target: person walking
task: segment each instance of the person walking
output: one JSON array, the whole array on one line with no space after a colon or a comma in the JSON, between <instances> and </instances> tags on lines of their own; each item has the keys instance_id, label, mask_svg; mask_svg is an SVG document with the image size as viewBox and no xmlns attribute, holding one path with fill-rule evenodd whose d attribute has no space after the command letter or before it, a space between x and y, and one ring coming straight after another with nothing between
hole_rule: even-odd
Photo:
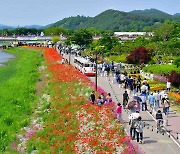
<instances>
[{"instance_id":1,"label":"person walking","mask_svg":"<svg viewBox=\"0 0 180 154\"><path fill-rule=\"evenodd\" d=\"M168 118L169 111L170 103L168 98L164 98L163 103L163 109L164 113Z\"/></svg>"},{"instance_id":2,"label":"person walking","mask_svg":"<svg viewBox=\"0 0 180 154\"><path fill-rule=\"evenodd\" d=\"M128 103L129 97L129 96L126 90L125 91L123 94L123 108L125 108Z\"/></svg>"},{"instance_id":3,"label":"person walking","mask_svg":"<svg viewBox=\"0 0 180 154\"><path fill-rule=\"evenodd\" d=\"M136 90L138 92L136 93L141 92L141 81L139 80L137 80L136 85Z\"/></svg>"},{"instance_id":4,"label":"person walking","mask_svg":"<svg viewBox=\"0 0 180 154\"><path fill-rule=\"evenodd\" d=\"M118 103L117 106L116 110L117 118L119 121L122 121L122 107L121 103Z\"/></svg>"},{"instance_id":5,"label":"person walking","mask_svg":"<svg viewBox=\"0 0 180 154\"><path fill-rule=\"evenodd\" d=\"M141 87L141 92L145 94L146 94L146 93L148 89L145 83L143 83L143 85Z\"/></svg>"},{"instance_id":6,"label":"person walking","mask_svg":"<svg viewBox=\"0 0 180 154\"><path fill-rule=\"evenodd\" d=\"M146 111L147 109L146 95L147 94L142 93L140 96L140 97L142 101L142 111Z\"/></svg>"},{"instance_id":7,"label":"person walking","mask_svg":"<svg viewBox=\"0 0 180 154\"><path fill-rule=\"evenodd\" d=\"M130 119L129 123L130 127L130 136L132 139L133 141L135 139L136 135L136 124L137 126L136 122L137 124L137 119Z\"/></svg>"},{"instance_id":8,"label":"person walking","mask_svg":"<svg viewBox=\"0 0 180 154\"><path fill-rule=\"evenodd\" d=\"M156 114L157 126L157 130L158 128L162 123L163 125L163 117L161 111L162 110L158 110Z\"/></svg>"},{"instance_id":9,"label":"person walking","mask_svg":"<svg viewBox=\"0 0 180 154\"><path fill-rule=\"evenodd\" d=\"M149 102L150 106L150 114L152 114L154 109L155 103L155 96L154 98L153 93L151 93L148 97Z\"/></svg>"},{"instance_id":10,"label":"person walking","mask_svg":"<svg viewBox=\"0 0 180 154\"><path fill-rule=\"evenodd\" d=\"M166 88L167 86L166 91L169 92L171 87L171 82L169 81L167 81L167 85Z\"/></svg>"},{"instance_id":11,"label":"person walking","mask_svg":"<svg viewBox=\"0 0 180 154\"><path fill-rule=\"evenodd\" d=\"M93 90L90 96L90 99L93 105L95 102L95 92Z\"/></svg>"},{"instance_id":12,"label":"person walking","mask_svg":"<svg viewBox=\"0 0 180 154\"><path fill-rule=\"evenodd\" d=\"M143 132L144 124L141 117L138 117L135 127L136 127L137 141L138 142L141 144L143 143ZM140 136L140 140L139 142L139 138Z\"/></svg>"},{"instance_id":13,"label":"person walking","mask_svg":"<svg viewBox=\"0 0 180 154\"><path fill-rule=\"evenodd\" d=\"M161 96L159 90L157 92L157 98L155 98L156 100L156 104L157 108L160 108L160 104Z\"/></svg>"}]
</instances>

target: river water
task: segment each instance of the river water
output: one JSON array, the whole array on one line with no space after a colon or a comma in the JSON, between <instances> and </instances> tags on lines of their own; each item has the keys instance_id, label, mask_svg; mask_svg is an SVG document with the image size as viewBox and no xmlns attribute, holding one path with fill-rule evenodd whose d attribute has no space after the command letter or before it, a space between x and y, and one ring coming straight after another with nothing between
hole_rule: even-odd
<instances>
[{"instance_id":1,"label":"river water","mask_svg":"<svg viewBox=\"0 0 180 154\"><path fill-rule=\"evenodd\" d=\"M1 50L0 51L0 66L4 63L13 58L14 58L14 56L8 53L6 53Z\"/></svg>"}]
</instances>

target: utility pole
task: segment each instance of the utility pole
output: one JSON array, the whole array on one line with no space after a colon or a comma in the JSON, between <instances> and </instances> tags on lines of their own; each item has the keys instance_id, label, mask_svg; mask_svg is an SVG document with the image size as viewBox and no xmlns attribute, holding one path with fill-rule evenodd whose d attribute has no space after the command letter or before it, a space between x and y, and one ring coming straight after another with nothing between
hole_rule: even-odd
<instances>
[{"instance_id":1,"label":"utility pole","mask_svg":"<svg viewBox=\"0 0 180 154\"><path fill-rule=\"evenodd\" d=\"M95 65L96 63L95 69L96 73L95 74L95 88L97 92L97 52L96 50L95 57L96 55L95 60Z\"/></svg>"}]
</instances>

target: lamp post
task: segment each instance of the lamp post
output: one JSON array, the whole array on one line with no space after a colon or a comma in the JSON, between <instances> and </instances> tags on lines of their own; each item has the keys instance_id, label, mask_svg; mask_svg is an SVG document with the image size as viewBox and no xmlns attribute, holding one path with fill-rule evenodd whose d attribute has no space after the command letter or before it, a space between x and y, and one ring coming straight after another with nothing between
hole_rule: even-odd
<instances>
[{"instance_id":1,"label":"lamp post","mask_svg":"<svg viewBox=\"0 0 180 154\"><path fill-rule=\"evenodd\" d=\"M95 55L95 65L96 63L95 68L95 72L96 70L95 77L95 88L97 92L97 83L98 85L97 76L97 60L98 54L102 54L102 50L101 52L102 48L104 48L104 46L99 46L96 48ZM99 52L98 53L98 51L99 51Z\"/></svg>"},{"instance_id":2,"label":"lamp post","mask_svg":"<svg viewBox=\"0 0 180 154\"><path fill-rule=\"evenodd\" d=\"M95 77L95 88L97 92L97 52L95 52L95 65L96 63L95 68L95 72L96 70Z\"/></svg>"},{"instance_id":3,"label":"lamp post","mask_svg":"<svg viewBox=\"0 0 180 154\"><path fill-rule=\"evenodd\" d=\"M70 66L71 56L71 47L69 47L69 52L68 50L69 54L69 64Z\"/></svg>"}]
</instances>

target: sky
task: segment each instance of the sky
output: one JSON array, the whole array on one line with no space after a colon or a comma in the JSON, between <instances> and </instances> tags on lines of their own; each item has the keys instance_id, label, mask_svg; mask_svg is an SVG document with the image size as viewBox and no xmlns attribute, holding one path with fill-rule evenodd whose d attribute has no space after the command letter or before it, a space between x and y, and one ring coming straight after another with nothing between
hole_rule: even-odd
<instances>
[{"instance_id":1,"label":"sky","mask_svg":"<svg viewBox=\"0 0 180 154\"><path fill-rule=\"evenodd\" d=\"M93 17L106 10L111 9L128 12L134 10L139 10L154 8L170 14L180 13L180 0L0 0L0 24L12 26L39 25L47 25L63 19L63 18L72 16L81 15Z\"/></svg>"}]
</instances>

